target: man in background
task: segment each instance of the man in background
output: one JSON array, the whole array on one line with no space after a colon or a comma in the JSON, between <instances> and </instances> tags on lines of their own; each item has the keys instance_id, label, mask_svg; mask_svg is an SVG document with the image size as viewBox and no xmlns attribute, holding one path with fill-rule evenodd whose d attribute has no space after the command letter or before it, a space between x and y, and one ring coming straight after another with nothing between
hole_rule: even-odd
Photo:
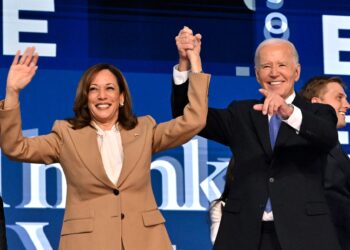
<instances>
[{"instance_id":1,"label":"man in background","mask_svg":"<svg viewBox=\"0 0 350 250\"><path fill-rule=\"evenodd\" d=\"M340 243L343 250L350 250L350 160L345 151L341 147L338 143L330 152L327 159L327 164L324 173L324 187L326 196L331 212L332 219L335 225ZM345 115L350 106L345 92L346 86L340 77L322 76L317 76L310 79L303 87L299 94L312 103L322 103L331 105L334 109L337 115L338 120L337 124L337 128L343 128L346 124Z\"/></svg>"}]
</instances>

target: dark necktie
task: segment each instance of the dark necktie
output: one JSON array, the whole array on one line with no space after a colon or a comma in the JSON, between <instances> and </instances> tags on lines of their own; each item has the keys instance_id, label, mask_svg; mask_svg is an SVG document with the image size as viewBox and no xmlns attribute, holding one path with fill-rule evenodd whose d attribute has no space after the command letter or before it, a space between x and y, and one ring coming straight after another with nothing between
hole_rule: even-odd
<instances>
[{"instance_id":1,"label":"dark necktie","mask_svg":"<svg viewBox=\"0 0 350 250\"><path fill-rule=\"evenodd\" d=\"M274 115L270 117L269 128L270 140L272 149L274 149L275 143L280 125L281 124L281 120L278 115ZM265 212L271 212L272 210L272 208L270 198L268 198L267 201L265 208Z\"/></svg>"}]
</instances>

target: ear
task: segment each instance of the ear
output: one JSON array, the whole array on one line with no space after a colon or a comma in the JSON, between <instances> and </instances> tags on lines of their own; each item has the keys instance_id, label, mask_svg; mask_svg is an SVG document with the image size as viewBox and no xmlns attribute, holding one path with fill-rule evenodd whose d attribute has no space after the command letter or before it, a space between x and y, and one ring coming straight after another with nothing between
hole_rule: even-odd
<instances>
[{"instance_id":1,"label":"ear","mask_svg":"<svg viewBox=\"0 0 350 250\"><path fill-rule=\"evenodd\" d=\"M121 93L120 96L120 106L124 106L125 98L124 97L124 93Z\"/></svg>"},{"instance_id":2,"label":"ear","mask_svg":"<svg viewBox=\"0 0 350 250\"><path fill-rule=\"evenodd\" d=\"M322 103L321 99L318 97L312 97L311 99L311 103Z\"/></svg>"},{"instance_id":3,"label":"ear","mask_svg":"<svg viewBox=\"0 0 350 250\"><path fill-rule=\"evenodd\" d=\"M255 69L255 73L256 79L261 86L261 83L259 74L258 70L259 71L256 66Z\"/></svg>"},{"instance_id":4,"label":"ear","mask_svg":"<svg viewBox=\"0 0 350 250\"><path fill-rule=\"evenodd\" d=\"M296 66L295 74L296 73L295 77L295 81L298 81L300 77L301 67L300 63L299 65L298 63Z\"/></svg>"}]
</instances>

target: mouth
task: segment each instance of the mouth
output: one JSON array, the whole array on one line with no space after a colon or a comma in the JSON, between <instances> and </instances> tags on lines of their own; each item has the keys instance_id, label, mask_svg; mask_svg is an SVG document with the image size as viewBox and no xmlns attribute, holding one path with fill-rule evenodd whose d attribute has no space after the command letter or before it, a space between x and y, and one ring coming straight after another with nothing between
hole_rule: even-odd
<instances>
[{"instance_id":1,"label":"mouth","mask_svg":"<svg viewBox=\"0 0 350 250\"><path fill-rule=\"evenodd\" d=\"M347 112L341 111L337 112L340 114L338 115L341 115L345 117L346 113Z\"/></svg>"},{"instance_id":2,"label":"mouth","mask_svg":"<svg viewBox=\"0 0 350 250\"><path fill-rule=\"evenodd\" d=\"M94 106L99 109L106 109L110 107L111 105L112 104L105 103L101 103Z\"/></svg>"},{"instance_id":3,"label":"mouth","mask_svg":"<svg viewBox=\"0 0 350 250\"><path fill-rule=\"evenodd\" d=\"M272 86L277 86L282 84L284 82L280 81L271 81L267 83Z\"/></svg>"}]
</instances>

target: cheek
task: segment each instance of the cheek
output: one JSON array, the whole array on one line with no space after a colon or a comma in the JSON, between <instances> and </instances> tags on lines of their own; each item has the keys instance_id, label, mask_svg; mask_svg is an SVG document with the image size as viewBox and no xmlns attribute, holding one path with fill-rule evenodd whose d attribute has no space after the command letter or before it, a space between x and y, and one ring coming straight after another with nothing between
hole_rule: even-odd
<instances>
[{"instance_id":1,"label":"cheek","mask_svg":"<svg viewBox=\"0 0 350 250\"><path fill-rule=\"evenodd\" d=\"M89 95L87 99L87 105L90 111L93 107L94 109L94 99L92 95Z\"/></svg>"},{"instance_id":2,"label":"cheek","mask_svg":"<svg viewBox=\"0 0 350 250\"><path fill-rule=\"evenodd\" d=\"M92 101L90 97L88 97L87 102L88 107L92 106Z\"/></svg>"}]
</instances>

